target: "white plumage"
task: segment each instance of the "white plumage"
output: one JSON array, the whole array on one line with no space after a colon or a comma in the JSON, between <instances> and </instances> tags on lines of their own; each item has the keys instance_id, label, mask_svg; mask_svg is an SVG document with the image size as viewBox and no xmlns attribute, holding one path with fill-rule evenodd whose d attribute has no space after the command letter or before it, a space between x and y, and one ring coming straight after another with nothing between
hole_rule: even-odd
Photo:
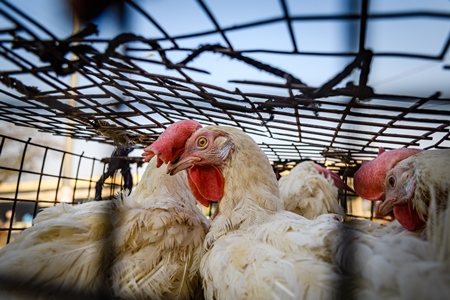
<instances>
[{"instance_id":1,"label":"white plumage","mask_svg":"<svg viewBox=\"0 0 450 300\"><path fill-rule=\"evenodd\" d=\"M336 265L324 258L329 255L326 248L327 238L327 233L338 223L333 216L327 215L320 217L312 222L288 212L281 212L269 216L259 212L262 222L248 222L254 224L241 224L214 239L217 232L223 231L223 226L218 226L211 231L207 245L209 250L203 259L201 265L201 272L203 279L206 299L329 299L339 294L343 279ZM219 215L216 223L222 223Z\"/></svg>"},{"instance_id":2,"label":"white plumage","mask_svg":"<svg viewBox=\"0 0 450 300\"><path fill-rule=\"evenodd\" d=\"M309 219L313 219L320 215L328 213L336 213L345 218L345 213L338 200L338 188L335 186L332 178L323 176L314 166L314 161L305 161L298 164L291 170L289 174L282 176L279 180L280 196L284 203L285 209L303 216Z\"/></svg>"},{"instance_id":3,"label":"white plumage","mask_svg":"<svg viewBox=\"0 0 450 300\"><path fill-rule=\"evenodd\" d=\"M180 132L179 128L188 128L179 121L175 130L170 127L147 152L162 157L170 174L175 174L187 168L191 187L202 201L209 198L218 201L218 213L213 220L205 240L206 253L201 262L200 272L202 276L206 299L328 299L336 297L363 299L411 299L411 284L425 288L419 295L426 299L444 299L450 292L448 263L442 264L433 253L430 243L409 235L399 233L382 235L378 229L372 230L358 228L350 223L341 223L337 214L325 214L311 220L284 210L284 204L280 197L277 181L267 158L252 139L240 130L226 127L210 126L201 129L191 125L188 132ZM185 146L181 148L179 134L185 136ZM176 149L170 140L173 135L176 139ZM173 155L175 148L178 154Z\"/></svg>"},{"instance_id":4,"label":"white plumage","mask_svg":"<svg viewBox=\"0 0 450 300\"><path fill-rule=\"evenodd\" d=\"M202 245L208 226L208 221L197 206L196 202L188 188L185 174L180 173L176 176L169 176L162 170L156 168L156 160L150 162L137 187L129 196L124 192L112 201L90 202L73 206L64 203L45 209L36 216L33 226L25 230L17 239L0 250L0 274L4 287L14 295L29 291L33 297L41 296L47 298L53 295L66 295L80 297L134 299L192 299L201 294L198 269L203 252Z\"/></svg>"}]
</instances>

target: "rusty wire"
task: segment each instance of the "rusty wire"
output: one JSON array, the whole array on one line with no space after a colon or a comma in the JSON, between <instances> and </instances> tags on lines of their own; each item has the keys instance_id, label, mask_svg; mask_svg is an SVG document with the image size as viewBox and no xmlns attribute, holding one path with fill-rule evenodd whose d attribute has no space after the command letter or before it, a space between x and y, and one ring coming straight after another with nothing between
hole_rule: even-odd
<instances>
[{"instance_id":1,"label":"rusty wire","mask_svg":"<svg viewBox=\"0 0 450 300\"><path fill-rule=\"evenodd\" d=\"M154 141L167 126L180 119L194 118L205 124L218 124L238 127L252 135L268 138L270 142L261 142L260 146L275 164L308 159L353 165L378 154L378 148L419 147L430 149L450 147L449 129L450 123L450 100L437 91L425 97L399 93L393 94L377 93L369 84L372 60L377 57L407 58L443 62L450 44L450 37L440 42L442 47L436 56L418 52L404 53L372 51L366 47L368 20L410 19L419 17L434 18L450 22L450 14L443 12L414 12L370 13L367 0L363 0L359 13L302 16L291 14L285 0L278 1L283 13L279 18L262 19L227 27L220 26L213 10L202 0L197 1L199 7L213 24L214 29L199 31L181 35L171 35L142 7L133 1L127 0L126 5L156 27L162 37L152 38L129 32L124 32L111 39L95 38L99 28L94 24L86 24L79 32L60 40L37 19L25 14L11 2L1 1L0 16L12 25L0 29L0 57L15 67L10 70L0 69L0 81L4 87L0 89L0 120L34 128L57 135L124 146L135 145L145 146ZM293 31L293 23L309 20L322 21L359 22L358 46L355 52L303 51ZM292 74L277 67L277 61L261 61L252 57L252 53L281 54L296 56L308 55L351 58L350 63L331 79L324 78L322 86L312 86L304 83L298 74ZM195 66L196 59L207 54L227 57L240 64L255 68L278 79L271 82L255 79L230 79L229 84L240 84L239 88L231 89L196 80L196 74L209 74L209 70ZM237 49L230 34L237 31L275 23L285 24L293 48L282 50L260 49ZM67 84L63 77L78 72L87 84L72 87ZM205 43L189 48L179 46L181 40L204 38ZM173 71L172 75L153 73L148 65L166 68ZM213 34L219 34L226 44L208 43L207 37ZM270 87L280 92L271 94L255 92L258 87ZM174 61L169 55L175 52L185 53L185 59ZM150 58L135 55L144 51L155 53ZM21 79L24 75L30 75L37 86ZM358 71L359 77L356 82L348 77ZM69 53L76 54L76 59L66 58ZM142 47L135 47L137 41Z\"/></svg>"}]
</instances>

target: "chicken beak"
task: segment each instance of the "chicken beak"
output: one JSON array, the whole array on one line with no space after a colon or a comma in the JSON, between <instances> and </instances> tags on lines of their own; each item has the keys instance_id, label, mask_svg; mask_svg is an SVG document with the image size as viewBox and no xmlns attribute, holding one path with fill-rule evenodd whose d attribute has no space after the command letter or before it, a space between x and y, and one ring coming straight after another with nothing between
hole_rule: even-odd
<instances>
[{"instance_id":1,"label":"chicken beak","mask_svg":"<svg viewBox=\"0 0 450 300\"><path fill-rule=\"evenodd\" d=\"M396 202L398 202L396 198L386 198L381 204L379 207L379 211L380 215L386 215L391 212L396 204L399 204Z\"/></svg>"},{"instance_id":2,"label":"chicken beak","mask_svg":"<svg viewBox=\"0 0 450 300\"><path fill-rule=\"evenodd\" d=\"M179 155L178 157L168 163L167 168L167 174L172 175L174 175L179 172L183 170L189 169L193 166L195 162L202 160L199 158L193 157L195 158L182 159Z\"/></svg>"}]
</instances>

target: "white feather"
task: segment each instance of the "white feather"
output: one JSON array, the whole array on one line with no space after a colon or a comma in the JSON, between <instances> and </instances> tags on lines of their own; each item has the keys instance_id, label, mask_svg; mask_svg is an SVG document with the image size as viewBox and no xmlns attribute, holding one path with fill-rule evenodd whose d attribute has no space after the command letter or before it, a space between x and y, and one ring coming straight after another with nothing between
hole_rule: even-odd
<instances>
[{"instance_id":1,"label":"white feather","mask_svg":"<svg viewBox=\"0 0 450 300\"><path fill-rule=\"evenodd\" d=\"M338 189L334 184L331 178L325 178L314 166L314 162L310 161L305 161L298 164L291 170L289 174L283 176L279 179L280 195L284 202L285 209L301 215L309 219L313 219L322 214L331 213L335 213L345 217L345 213L343 209L339 204L338 197Z\"/></svg>"},{"instance_id":2,"label":"white feather","mask_svg":"<svg viewBox=\"0 0 450 300\"><path fill-rule=\"evenodd\" d=\"M2 279L2 287L10 291L15 289L19 295L29 290L35 298L40 295L45 298L55 295L98 298L102 296L126 299L191 299L198 295L200 285L198 269L203 252L202 245L208 226L208 221L197 206L194 198L189 190L185 174L181 173L174 176L168 176L163 168L156 169L156 158L149 163L139 184L129 196L127 191L120 194L112 201L103 201L91 202L73 206L63 203L46 209L38 214L34 221L34 225L26 230L13 242L0 249L0 275Z\"/></svg>"},{"instance_id":3,"label":"white feather","mask_svg":"<svg viewBox=\"0 0 450 300\"><path fill-rule=\"evenodd\" d=\"M337 297L361 299L415 299L415 289L419 286L422 290L416 294L422 299L446 299L450 293L449 277L450 271L448 264L440 265L440 261L432 252L432 243L418 238L415 233L408 233L395 223L385 226L362 220L341 223L337 214L322 214L311 220L283 209L283 202L279 196L278 184L267 159L251 138L240 131L232 128L221 129L217 126L209 126L202 130L216 131L220 136L228 136L233 145L233 152L227 161L220 166L225 182L224 196L219 203L219 213L213 220L205 240L206 254L202 259L200 268L206 299L328 299Z\"/></svg>"}]
</instances>

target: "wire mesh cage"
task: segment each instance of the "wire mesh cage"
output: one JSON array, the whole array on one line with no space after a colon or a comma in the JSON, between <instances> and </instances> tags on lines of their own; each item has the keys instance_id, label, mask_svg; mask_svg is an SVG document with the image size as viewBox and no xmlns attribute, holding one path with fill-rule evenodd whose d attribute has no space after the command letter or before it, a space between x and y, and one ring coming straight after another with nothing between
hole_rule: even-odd
<instances>
[{"instance_id":1,"label":"wire mesh cage","mask_svg":"<svg viewBox=\"0 0 450 300\"><path fill-rule=\"evenodd\" d=\"M427 149L449 148L450 106L447 57L450 40L448 33L450 10L448 3L392 3L388 1L329 1L323 5L309 1L266 1L262 3L231 1L126 1L119 2L118 10L108 7L95 18L80 13L74 22L67 21L76 9L65 2L53 3L53 10L68 18L51 18L22 2L0 1L0 82L0 120L55 135L122 148L142 148L153 142L168 125L181 119L196 119L205 125L214 124L238 127L254 137L273 165L275 172L282 173L303 160L313 160L336 172L351 184L353 175L363 161L374 158L381 147L389 150L404 147ZM370 211L362 217L374 217L374 207L347 193L340 197L351 215L352 205L365 207L353 211ZM60 180L77 180L60 175Z\"/></svg>"},{"instance_id":2,"label":"wire mesh cage","mask_svg":"<svg viewBox=\"0 0 450 300\"><path fill-rule=\"evenodd\" d=\"M81 203L114 198L118 191L135 189L146 166L141 155L143 148L154 142L168 126L179 120L194 119L205 125L235 126L250 135L266 155L278 179L303 161L313 161L337 174L352 188L355 173L365 161L371 160L385 150L404 148L433 150L450 148L450 76L448 58L450 43L450 2L443 0L420 1L360 0L265 0L261 1L173 0L156 1L133 0L93 1L59 0L0 0L0 248L13 241L43 209L65 202L74 207ZM363 199L350 190L339 190L338 199L348 218L371 219L383 224L392 221L392 216L378 216L376 204ZM106 246L91 247L103 264L110 268L116 240L102 232ZM202 212L211 218L218 209L212 204ZM113 222L107 216L99 227L110 229ZM20 282L21 278L10 277L0 281ZM53 145L53 139L64 139L61 144ZM102 269L105 279L112 269Z\"/></svg>"},{"instance_id":3,"label":"wire mesh cage","mask_svg":"<svg viewBox=\"0 0 450 300\"><path fill-rule=\"evenodd\" d=\"M127 185L123 176L124 170L117 168L110 162L123 157L110 157L100 160L95 158L73 153L47 146L34 143L31 138L27 140L21 140L17 138L0 135L0 155L2 159L0 166L1 181L0 206L0 219L2 226L0 230L0 247L13 240L16 235L26 228L32 225L32 220L41 209L63 202L77 204L92 200L111 199L120 190L124 188L133 189L133 180ZM137 164L133 169L135 182L139 180L138 168L142 166L142 158L125 157ZM64 169L69 167L68 163L74 164L76 168L72 175ZM129 171L131 177L131 167Z\"/></svg>"},{"instance_id":4,"label":"wire mesh cage","mask_svg":"<svg viewBox=\"0 0 450 300\"><path fill-rule=\"evenodd\" d=\"M445 55L449 45L448 37L436 34L434 56L413 48L407 53L380 51L369 34L380 29L374 23L395 21L400 24L423 18L445 24L449 14L414 11L384 13L370 12L367 0L341 13L317 15L289 13L288 6L294 3L282 1L270 3L282 11L281 17L273 19L258 19L252 22L239 22L233 26L219 26L215 14L206 2L198 1L190 4L215 26L213 30L193 30L187 35L170 34L150 15L151 3L125 2L131 18L145 19L147 28L139 23L145 33L150 25L157 28L151 37L141 36L139 30L123 32L109 39L101 38L102 28L92 23L84 25L68 38L62 39L15 5L4 1L2 13L7 24L3 26L2 54L5 65L1 79L7 89L2 89L2 120L73 138L121 144L135 143L145 145L153 141L168 124L183 118L195 118L207 124L220 124L237 126L251 134L294 143L298 148L316 146L310 155L313 159L347 156L351 159L362 159L378 153L378 146L436 148L448 146L448 101L445 80ZM379 66L388 58L395 60L428 60L441 67L442 80L438 91L432 87L424 88L423 95L391 94L377 92L370 84L370 77L387 70ZM320 49L313 51L301 51L301 33L294 34L294 29L311 20L355 28L356 35L349 34L348 52ZM284 50L233 45L232 37L241 31L271 25L285 27L288 45ZM239 73L223 70L231 77L226 84L234 89L213 85L215 74L208 76L209 71L204 68L203 56L226 57L216 63L230 63L230 69L242 65L242 71L252 67L273 81L238 80ZM327 60L343 59L342 69L331 78L321 69L322 83L318 86L308 85L300 79L305 58L313 60L312 55L323 59L316 61L318 67L326 68ZM78 86L69 86L67 76L75 73L80 75ZM286 65L286 60L299 75L284 70L275 64ZM211 43L210 34L221 39L226 44ZM274 145L269 152L283 159ZM257 45L260 40L255 34L250 44ZM191 37L194 41L191 47L183 46ZM261 93L268 88L272 93Z\"/></svg>"}]
</instances>

